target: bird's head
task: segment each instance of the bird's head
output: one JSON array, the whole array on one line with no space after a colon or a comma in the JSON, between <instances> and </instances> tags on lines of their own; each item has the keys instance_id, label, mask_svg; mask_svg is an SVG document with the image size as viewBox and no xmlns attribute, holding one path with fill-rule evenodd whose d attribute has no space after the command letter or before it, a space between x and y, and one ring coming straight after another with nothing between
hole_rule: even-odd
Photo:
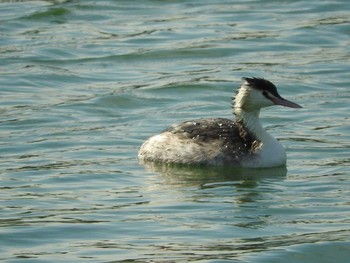
<instances>
[{"instance_id":1,"label":"bird's head","mask_svg":"<svg viewBox=\"0 0 350 263\"><path fill-rule=\"evenodd\" d=\"M302 108L301 106L295 103L285 99L280 96L275 85L271 82L262 78L243 78L244 82L239 89L237 94L234 100L234 107L246 111L253 111L258 110L262 108L267 107L274 105L279 105L292 108Z\"/></svg>"}]
</instances>

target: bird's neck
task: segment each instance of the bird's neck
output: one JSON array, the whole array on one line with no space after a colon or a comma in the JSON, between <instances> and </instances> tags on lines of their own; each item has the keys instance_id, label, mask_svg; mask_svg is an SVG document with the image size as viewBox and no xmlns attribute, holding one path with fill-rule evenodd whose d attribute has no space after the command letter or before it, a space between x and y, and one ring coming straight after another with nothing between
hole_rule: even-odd
<instances>
[{"instance_id":1,"label":"bird's neck","mask_svg":"<svg viewBox=\"0 0 350 263\"><path fill-rule=\"evenodd\" d=\"M252 151L258 155L254 162L249 164L250 167L265 167L285 165L286 161L286 155L282 145L273 137L268 133L266 132L261 123L259 118L260 110L251 100L248 88L244 84L234 98L234 112L241 136L249 138L254 141L251 143Z\"/></svg>"},{"instance_id":2,"label":"bird's neck","mask_svg":"<svg viewBox=\"0 0 350 263\"><path fill-rule=\"evenodd\" d=\"M234 106L234 113L236 117L236 121L244 124L245 128L253 135L259 140L263 140L265 139L267 134L260 121L259 116L260 113L260 109L258 109L250 111L243 110L242 108Z\"/></svg>"},{"instance_id":3,"label":"bird's neck","mask_svg":"<svg viewBox=\"0 0 350 263\"><path fill-rule=\"evenodd\" d=\"M259 141L262 142L269 141L271 136L265 130L260 121L259 114L260 114L260 110L259 109L251 111L246 111L241 108L237 107L234 107L234 113L236 117L236 122L243 124L244 128Z\"/></svg>"},{"instance_id":4,"label":"bird's neck","mask_svg":"<svg viewBox=\"0 0 350 263\"><path fill-rule=\"evenodd\" d=\"M260 112L260 108L258 108L252 103L250 94L252 91L250 85L243 84L238 91L233 101L233 107L234 113L236 117L236 121L243 124L245 128L250 133L257 139L261 141L266 137L266 132L262 126L259 118Z\"/></svg>"}]
</instances>

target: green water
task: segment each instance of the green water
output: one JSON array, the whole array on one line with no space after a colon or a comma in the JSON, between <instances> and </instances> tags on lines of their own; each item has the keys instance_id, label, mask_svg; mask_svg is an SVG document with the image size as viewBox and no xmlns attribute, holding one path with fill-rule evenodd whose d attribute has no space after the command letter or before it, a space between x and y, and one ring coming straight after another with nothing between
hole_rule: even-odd
<instances>
[{"instance_id":1,"label":"green water","mask_svg":"<svg viewBox=\"0 0 350 263\"><path fill-rule=\"evenodd\" d=\"M350 1L237 1L226 0L146 1L63 1L0 1L0 133L1 137L0 174L1 178L0 257L2 262L305 262L347 262L350 255L349 105L350 39ZM287 169L246 170L213 168L181 168L138 165L137 150L144 140L175 122L203 117L231 117L231 98L244 76L265 77L276 84L281 95L303 106L301 110L273 107L262 111L262 120L267 130L280 140L287 150L288 160Z\"/></svg>"}]
</instances>

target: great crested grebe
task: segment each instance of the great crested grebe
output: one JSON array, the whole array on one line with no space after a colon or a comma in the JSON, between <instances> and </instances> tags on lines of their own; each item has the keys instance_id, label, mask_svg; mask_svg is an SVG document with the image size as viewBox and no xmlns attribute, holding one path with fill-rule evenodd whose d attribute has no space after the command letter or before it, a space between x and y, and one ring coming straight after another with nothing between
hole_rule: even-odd
<instances>
[{"instance_id":1,"label":"great crested grebe","mask_svg":"<svg viewBox=\"0 0 350 263\"><path fill-rule=\"evenodd\" d=\"M302 108L300 105L282 98L277 91L276 86L269 81L261 78L243 78L244 81L233 100L233 107L236 121L223 118L205 118L188 121L172 125L161 133L153 136L144 142L139 151L138 156L140 162L150 162L195 165L223 165L239 167L272 167L281 166L286 164L286 154L284 149L280 143L273 137L265 131L260 122L259 117L260 109L274 105L280 105L293 108Z\"/></svg>"}]
</instances>

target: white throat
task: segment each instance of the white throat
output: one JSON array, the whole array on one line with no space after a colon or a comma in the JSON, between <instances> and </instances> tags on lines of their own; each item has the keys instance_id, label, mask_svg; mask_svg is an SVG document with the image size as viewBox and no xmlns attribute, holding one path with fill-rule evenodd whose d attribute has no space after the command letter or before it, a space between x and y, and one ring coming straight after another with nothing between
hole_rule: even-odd
<instances>
[{"instance_id":1,"label":"white throat","mask_svg":"<svg viewBox=\"0 0 350 263\"><path fill-rule=\"evenodd\" d=\"M260 116L260 110L250 111L245 111L241 108L237 107L234 107L234 111L236 118L237 121L242 121L247 129L254 135L257 139L262 140L266 137L267 133L263 127L260 121L259 114Z\"/></svg>"}]
</instances>

